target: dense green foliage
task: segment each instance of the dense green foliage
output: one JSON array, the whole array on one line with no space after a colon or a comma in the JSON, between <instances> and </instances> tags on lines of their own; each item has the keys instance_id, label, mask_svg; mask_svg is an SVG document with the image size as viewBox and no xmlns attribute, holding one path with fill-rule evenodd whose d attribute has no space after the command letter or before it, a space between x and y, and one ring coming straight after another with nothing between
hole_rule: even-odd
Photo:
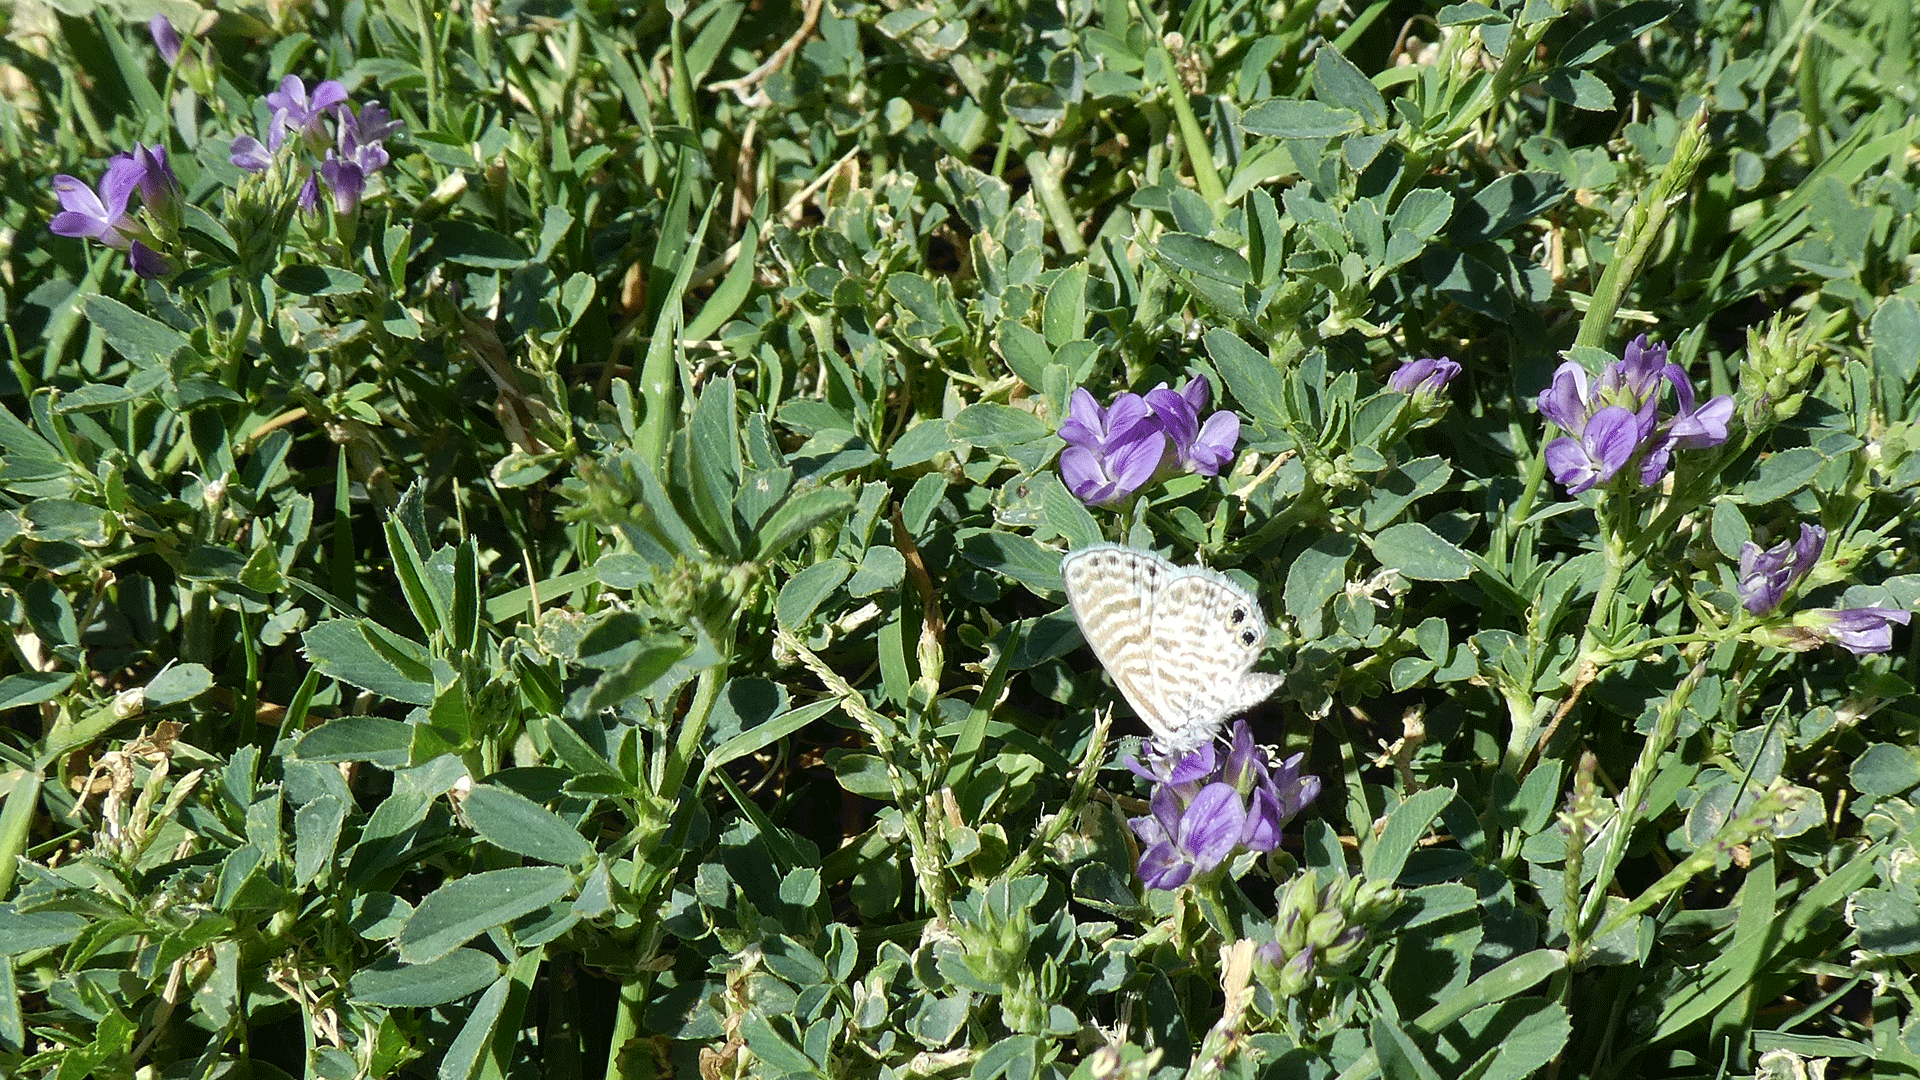
<instances>
[{"instance_id":1,"label":"dense green foliage","mask_svg":"<svg viewBox=\"0 0 1920 1080\"><path fill-rule=\"evenodd\" d=\"M0 16L0 608L0 1074L27 1076L846 1076L1709 1077L1919 1073L1920 831L1912 632L1859 657L1823 639L1825 609L1920 607L1920 307L1913 11L1902 0L1361 2L1072 0L428 4L426 0L165 6L186 47L170 65L135 0L31 0ZM1226 570L1266 603L1282 691L1250 720L1325 785L1272 854L1244 853L1176 890L1145 889L1136 872L1149 784L1119 764L1140 732L1062 607L1061 552L1106 539ZM1682 449L1650 488L1627 472L1573 496L1549 474L1538 397L1564 359L1597 373L1642 332L1664 341L1700 396L1733 395L1731 437ZM1220 476L1177 475L1114 507L1083 506L1056 468L1068 401L1199 378L1243 421L1238 459ZM383 104L404 124L357 206L297 207L307 165L243 172L231 143L275 125L263 96L289 74ZM136 277L121 251L51 231L56 173L92 184L133 145L163 146L181 185L177 225L138 201L168 273ZM1741 551L1792 540L1803 523L1826 529L1825 551L1775 611L1742 607ZM1403 361L1448 355L1465 371L1436 395L1384 388Z\"/></svg>"}]
</instances>

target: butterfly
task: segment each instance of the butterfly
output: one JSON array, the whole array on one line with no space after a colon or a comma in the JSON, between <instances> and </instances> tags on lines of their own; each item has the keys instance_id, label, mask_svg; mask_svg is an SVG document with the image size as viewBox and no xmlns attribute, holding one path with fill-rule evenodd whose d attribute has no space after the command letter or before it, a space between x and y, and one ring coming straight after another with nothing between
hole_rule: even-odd
<instances>
[{"instance_id":1,"label":"butterfly","mask_svg":"<svg viewBox=\"0 0 1920 1080\"><path fill-rule=\"evenodd\" d=\"M1216 737L1227 719L1262 702L1282 685L1282 675L1253 671L1269 631L1258 599L1223 575L1203 567L1181 567L1151 552L1114 544L1097 544L1068 553L1060 564L1069 604L1087 641L1129 703L1151 731L1157 747L1172 753L1186 753Z\"/></svg>"}]
</instances>

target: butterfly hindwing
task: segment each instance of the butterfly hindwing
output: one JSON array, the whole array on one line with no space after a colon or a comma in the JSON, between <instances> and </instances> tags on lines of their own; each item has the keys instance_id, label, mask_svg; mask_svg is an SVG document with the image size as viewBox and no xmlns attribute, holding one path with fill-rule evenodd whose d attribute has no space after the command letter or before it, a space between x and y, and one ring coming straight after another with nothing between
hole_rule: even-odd
<instances>
[{"instance_id":1,"label":"butterfly hindwing","mask_svg":"<svg viewBox=\"0 0 1920 1080\"><path fill-rule=\"evenodd\" d=\"M1155 667L1154 685L1162 690L1162 730L1155 733L1167 744L1179 747L1196 746L1215 735L1227 718L1264 699L1273 687L1253 697L1249 679L1266 640L1267 628L1258 601L1225 577L1201 568L1180 568L1164 589L1154 610L1149 654Z\"/></svg>"},{"instance_id":2,"label":"butterfly hindwing","mask_svg":"<svg viewBox=\"0 0 1920 1080\"><path fill-rule=\"evenodd\" d=\"M1086 639L1128 701L1162 746L1175 751L1192 749L1216 735L1227 718L1262 701L1280 685L1280 676L1252 671L1268 635L1264 615L1255 597L1225 577L1202 567L1180 567L1151 552L1107 544L1072 552L1061 563L1069 601Z\"/></svg>"}]
</instances>

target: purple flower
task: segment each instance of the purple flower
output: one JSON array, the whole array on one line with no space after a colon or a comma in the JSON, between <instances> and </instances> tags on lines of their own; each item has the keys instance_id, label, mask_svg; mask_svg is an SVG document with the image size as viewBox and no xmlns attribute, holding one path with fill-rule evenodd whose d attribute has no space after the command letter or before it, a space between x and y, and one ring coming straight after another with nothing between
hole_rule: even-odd
<instances>
[{"instance_id":1,"label":"purple flower","mask_svg":"<svg viewBox=\"0 0 1920 1080\"><path fill-rule=\"evenodd\" d=\"M1586 420L1578 437L1562 437L1549 443L1544 450L1547 465L1555 480L1564 486L1569 494L1578 494L1612 479L1637 451L1651 426L1641 417L1619 406L1606 406Z\"/></svg>"},{"instance_id":2,"label":"purple flower","mask_svg":"<svg viewBox=\"0 0 1920 1080\"><path fill-rule=\"evenodd\" d=\"M353 157L369 173L384 166L388 159L382 147L383 141L400 131L402 124L396 120L377 101L363 106L356 112L349 107L340 109L340 146L343 156ZM363 148L378 151L379 161L371 164L354 156Z\"/></svg>"},{"instance_id":3,"label":"purple flower","mask_svg":"<svg viewBox=\"0 0 1920 1080\"><path fill-rule=\"evenodd\" d=\"M1541 414L1568 434L1549 443L1545 451L1548 468L1571 495L1609 481L1637 457L1637 478L1643 486L1654 486L1667 474L1674 450L1707 448L1727 441L1734 405L1732 396L1722 395L1695 409L1695 393L1682 367L1668 361L1668 346L1650 344L1642 334L1623 350L1623 358L1608 365L1596 381L1575 361L1564 362L1538 400ZM1659 407L1666 386L1672 386L1677 400L1675 413L1662 418Z\"/></svg>"},{"instance_id":4,"label":"purple flower","mask_svg":"<svg viewBox=\"0 0 1920 1080\"><path fill-rule=\"evenodd\" d=\"M319 179L317 171L309 170L308 176L299 191L298 196L298 204L302 213L310 215L317 213L319 194Z\"/></svg>"},{"instance_id":5,"label":"purple flower","mask_svg":"<svg viewBox=\"0 0 1920 1080\"><path fill-rule=\"evenodd\" d=\"M1404 362L1389 378L1387 384L1389 389L1411 396L1436 397L1462 370L1461 365L1445 357L1416 359Z\"/></svg>"},{"instance_id":6,"label":"purple flower","mask_svg":"<svg viewBox=\"0 0 1920 1080\"><path fill-rule=\"evenodd\" d=\"M183 44L181 36L164 15L156 14L148 21L148 30L155 46L169 66L177 63Z\"/></svg>"},{"instance_id":7,"label":"purple flower","mask_svg":"<svg viewBox=\"0 0 1920 1080\"><path fill-rule=\"evenodd\" d=\"M170 166L164 146L156 144L150 148L136 142L132 157L140 171L138 184L143 204L148 211L170 224L178 222L181 188L178 178Z\"/></svg>"},{"instance_id":8,"label":"purple flower","mask_svg":"<svg viewBox=\"0 0 1920 1080\"><path fill-rule=\"evenodd\" d=\"M252 135L242 135L233 139L230 145L230 162L236 166L250 172L258 172L266 170L272 163L272 153Z\"/></svg>"},{"instance_id":9,"label":"purple flower","mask_svg":"<svg viewBox=\"0 0 1920 1080\"><path fill-rule=\"evenodd\" d=\"M143 279L153 280L169 276L174 272L174 266L169 260L140 241L133 241L129 251L129 262L134 271Z\"/></svg>"},{"instance_id":10,"label":"purple flower","mask_svg":"<svg viewBox=\"0 0 1920 1080\"><path fill-rule=\"evenodd\" d=\"M1812 569L1823 549L1826 533L1821 527L1802 523L1798 543L1784 540L1764 550L1750 540L1743 545L1740 555L1738 589L1743 606L1753 614L1766 614L1778 606L1787 590L1800 580Z\"/></svg>"},{"instance_id":11,"label":"purple flower","mask_svg":"<svg viewBox=\"0 0 1920 1080\"><path fill-rule=\"evenodd\" d=\"M1138 873L1149 888L1173 889L1220 866L1239 851L1273 852L1279 845L1284 825L1319 794L1319 778L1300 775L1301 754L1280 762L1271 758L1265 748L1255 745L1245 720L1238 720L1233 730L1231 746L1223 762L1211 742L1187 754L1163 755L1148 743L1146 764L1128 758L1127 767L1156 785L1149 802L1151 814L1129 821L1143 847Z\"/></svg>"},{"instance_id":12,"label":"purple flower","mask_svg":"<svg viewBox=\"0 0 1920 1080\"><path fill-rule=\"evenodd\" d=\"M1057 433L1069 444L1060 457L1060 469L1069 491L1086 503L1106 506L1131 496L1153 478L1167 450L1167 438L1158 419L1143 397L1129 393L1120 395L1109 408L1101 408L1088 391L1081 387L1071 395L1068 417Z\"/></svg>"},{"instance_id":13,"label":"purple flower","mask_svg":"<svg viewBox=\"0 0 1920 1080\"><path fill-rule=\"evenodd\" d=\"M54 178L53 187L63 209L49 224L50 231L62 236L91 238L117 250L128 250L135 235L141 231L138 225L128 220L127 205L130 196L145 180L145 169L131 154L120 154L111 159L96 191L75 177L63 174Z\"/></svg>"},{"instance_id":14,"label":"purple flower","mask_svg":"<svg viewBox=\"0 0 1920 1080\"><path fill-rule=\"evenodd\" d=\"M1793 620L1795 625L1811 631L1815 636L1848 649L1856 655L1885 652L1892 648L1892 625L1908 625L1912 613L1904 608L1864 607L1844 609L1817 609L1798 613Z\"/></svg>"},{"instance_id":15,"label":"purple flower","mask_svg":"<svg viewBox=\"0 0 1920 1080\"><path fill-rule=\"evenodd\" d=\"M348 101L344 85L334 80L327 80L317 84L310 97L302 80L289 74L281 82L278 90L268 93L265 100L272 111L268 144L271 149L278 150L288 131L301 135L318 150L324 145L325 135L321 122L327 112L341 108Z\"/></svg>"},{"instance_id":16,"label":"purple flower","mask_svg":"<svg viewBox=\"0 0 1920 1080\"><path fill-rule=\"evenodd\" d=\"M365 189L365 173L359 165L351 161L342 160L335 152L330 150L325 160L319 167L319 173L329 189L336 212L342 215L352 213L358 206Z\"/></svg>"},{"instance_id":17,"label":"purple flower","mask_svg":"<svg viewBox=\"0 0 1920 1080\"><path fill-rule=\"evenodd\" d=\"M1203 476L1216 476L1231 459L1239 437L1240 421L1237 415L1229 412L1214 412L1202 425L1198 416L1209 404L1211 396L1210 384L1203 378L1195 378L1176 392L1163 383L1146 395L1146 400L1170 440L1168 468L1193 472Z\"/></svg>"}]
</instances>

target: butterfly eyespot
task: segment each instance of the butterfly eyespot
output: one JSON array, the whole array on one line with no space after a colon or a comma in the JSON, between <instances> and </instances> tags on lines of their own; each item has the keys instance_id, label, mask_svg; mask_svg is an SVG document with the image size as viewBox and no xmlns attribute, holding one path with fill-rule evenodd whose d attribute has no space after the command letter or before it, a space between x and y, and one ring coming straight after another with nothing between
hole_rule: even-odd
<instances>
[{"instance_id":1,"label":"butterfly eyespot","mask_svg":"<svg viewBox=\"0 0 1920 1080\"><path fill-rule=\"evenodd\" d=\"M1257 639L1255 632L1250 629L1241 632L1241 639L1244 645L1250 646L1254 644Z\"/></svg>"},{"instance_id":2,"label":"butterfly eyespot","mask_svg":"<svg viewBox=\"0 0 1920 1080\"><path fill-rule=\"evenodd\" d=\"M1246 617L1246 611L1242 608L1236 608L1232 610L1229 619L1230 623L1237 625L1244 621Z\"/></svg>"}]
</instances>

